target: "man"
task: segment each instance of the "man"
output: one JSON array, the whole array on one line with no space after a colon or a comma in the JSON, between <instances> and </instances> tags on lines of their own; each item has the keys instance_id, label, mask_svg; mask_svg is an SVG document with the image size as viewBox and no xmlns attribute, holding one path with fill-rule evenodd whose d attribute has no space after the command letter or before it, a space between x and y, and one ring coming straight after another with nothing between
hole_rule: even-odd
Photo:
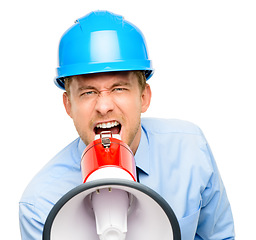
<instances>
[{"instance_id":1,"label":"man","mask_svg":"<svg viewBox=\"0 0 256 240\"><path fill-rule=\"evenodd\" d=\"M86 146L103 130L108 130L120 135L122 140L129 145L134 154L140 182L148 186L157 192L169 203L178 219L181 230L182 239L234 239L234 231L233 220L229 202L215 162L207 142L200 129L191 123L175 120L153 119L141 119L141 113L147 111L151 98L151 88L146 82L153 74L151 62L148 58L145 40L139 29L119 16L108 12L93 12L78 20L62 37L59 48L59 62L58 75L55 82L57 86L66 90L63 95L63 102L67 113L72 119L79 135L77 139L65 148L48 163L35 177L28 186L23 195L20 202L20 222L22 239L41 239L43 226L52 207L68 191L81 184L82 180L80 165L81 155Z\"/></svg>"}]
</instances>

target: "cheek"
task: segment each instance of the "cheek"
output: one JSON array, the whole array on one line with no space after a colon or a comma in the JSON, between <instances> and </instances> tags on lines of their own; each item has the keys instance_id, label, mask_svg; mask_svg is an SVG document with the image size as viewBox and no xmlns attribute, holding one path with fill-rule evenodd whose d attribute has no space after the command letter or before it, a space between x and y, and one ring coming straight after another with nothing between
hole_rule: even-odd
<instances>
[{"instance_id":1,"label":"cheek","mask_svg":"<svg viewBox=\"0 0 256 240\"><path fill-rule=\"evenodd\" d=\"M87 124L88 120L89 118L90 120L90 116L92 116L93 105L91 104L77 103L72 104L71 111L72 117L75 124L76 125L82 126Z\"/></svg>"},{"instance_id":2,"label":"cheek","mask_svg":"<svg viewBox=\"0 0 256 240\"><path fill-rule=\"evenodd\" d=\"M119 99L115 99L116 106L123 112L127 114L134 114L139 112L140 114L141 112L141 106L142 108L141 99L136 95L130 95Z\"/></svg>"}]
</instances>

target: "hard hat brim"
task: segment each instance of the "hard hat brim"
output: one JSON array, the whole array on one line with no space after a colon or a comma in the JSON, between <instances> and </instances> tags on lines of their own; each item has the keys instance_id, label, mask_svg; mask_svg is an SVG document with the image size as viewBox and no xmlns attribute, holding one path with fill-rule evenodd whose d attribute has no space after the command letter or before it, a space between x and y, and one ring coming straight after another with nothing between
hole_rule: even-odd
<instances>
[{"instance_id":1,"label":"hard hat brim","mask_svg":"<svg viewBox=\"0 0 256 240\"><path fill-rule=\"evenodd\" d=\"M126 61L128 60L124 61L97 63L92 63L88 64L88 63L85 64L83 63L72 65L72 67L68 66L64 66L57 68L57 74L58 76L54 81L57 86L62 89L65 90L64 83L64 78L72 76L88 74L98 73L122 71L134 71L138 70L141 71L145 71L145 75L147 80L153 75L153 69L151 65L151 60L145 60L141 61L135 60Z\"/></svg>"}]
</instances>

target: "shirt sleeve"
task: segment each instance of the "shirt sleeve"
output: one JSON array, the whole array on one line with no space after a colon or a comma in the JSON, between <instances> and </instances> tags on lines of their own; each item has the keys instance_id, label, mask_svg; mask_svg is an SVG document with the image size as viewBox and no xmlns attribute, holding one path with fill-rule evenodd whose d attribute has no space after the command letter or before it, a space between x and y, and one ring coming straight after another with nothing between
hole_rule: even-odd
<instances>
[{"instance_id":1,"label":"shirt sleeve","mask_svg":"<svg viewBox=\"0 0 256 240\"><path fill-rule=\"evenodd\" d=\"M42 238L43 224L42 220L40 216L40 211L36 209L35 208L33 204L32 204L21 202L19 205L19 219L20 225L21 239L24 240L41 240Z\"/></svg>"},{"instance_id":2,"label":"shirt sleeve","mask_svg":"<svg viewBox=\"0 0 256 240\"><path fill-rule=\"evenodd\" d=\"M208 151L210 155L210 158L213 169L213 172L206 187L202 193L202 206L199 219L198 226L195 239L215 240L228 239L235 239L233 218L230 205L224 186L217 168L216 163L214 159L211 150L207 144Z\"/></svg>"}]
</instances>

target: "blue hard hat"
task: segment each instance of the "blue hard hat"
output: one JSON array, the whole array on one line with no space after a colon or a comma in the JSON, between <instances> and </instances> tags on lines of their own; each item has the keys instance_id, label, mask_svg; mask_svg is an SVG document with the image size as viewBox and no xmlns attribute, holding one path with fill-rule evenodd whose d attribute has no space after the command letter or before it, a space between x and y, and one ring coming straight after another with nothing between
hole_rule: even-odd
<instances>
[{"instance_id":1,"label":"blue hard hat","mask_svg":"<svg viewBox=\"0 0 256 240\"><path fill-rule=\"evenodd\" d=\"M145 72L146 79L149 79L153 73L152 63L148 58L146 43L142 32L135 26L126 20L121 16L105 11L95 11L77 20L74 25L65 32L60 41L59 48L59 66L57 69L57 76L55 79L55 84L62 89L64 89L64 78L70 76L85 74L104 72L140 70Z\"/></svg>"}]
</instances>

